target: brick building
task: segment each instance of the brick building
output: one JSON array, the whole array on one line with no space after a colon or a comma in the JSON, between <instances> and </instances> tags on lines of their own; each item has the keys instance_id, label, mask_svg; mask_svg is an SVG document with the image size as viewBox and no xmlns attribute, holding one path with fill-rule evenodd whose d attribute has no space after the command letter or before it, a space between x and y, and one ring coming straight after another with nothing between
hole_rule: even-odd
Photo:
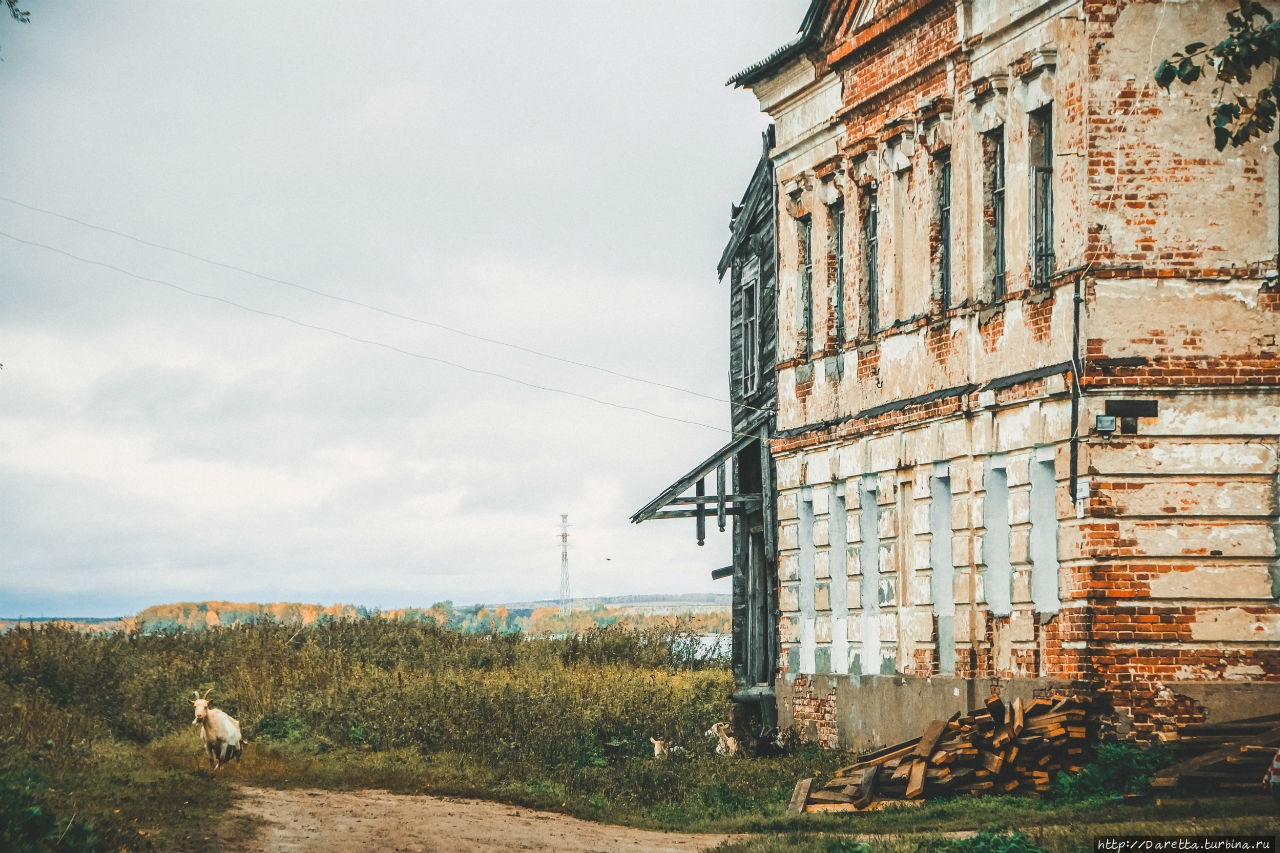
<instances>
[{"instance_id":1,"label":"brick building","mask_svg":"<svg viewBox=\"0 0 1280 853\"><path fill-rule=\"evenodd\" d=\"M1280 706L1280 582L1277 461L1280 426L1280 291L1277 287L1277 158L1259 146L1217 154L1205 123L1210 84L1164 92L1151 79L1157 60L1193 40L1212 41L1232 3L1046 0L814 0L797 38L729 81L752 91L776 124L770 158L777 197L776 427L769 438L777 477L777 657L773 678L780 721L827 745L869 746L917 734L929 720L978 705L995 688L1010 697L1066 684L1098 691L1119 734L1145 735L1180 718L1239 718Z\"/></svg>"}]
</instances>

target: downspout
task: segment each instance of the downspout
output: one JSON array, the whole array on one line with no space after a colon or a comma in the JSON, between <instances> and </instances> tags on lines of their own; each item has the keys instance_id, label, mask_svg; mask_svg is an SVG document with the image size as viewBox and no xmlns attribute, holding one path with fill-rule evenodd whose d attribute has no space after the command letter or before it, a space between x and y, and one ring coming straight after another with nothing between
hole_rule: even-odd
<instances>
[{"instance_id":1,"label":"downspout","mask_svg":"<svg viewBox=\"0 0 1280 853\"><path fill-rule=\"evenodd\" d=\"M1071 364L1072 382L1071 409L1070 462L1070 478L1069 483L1070 495L1073 505L1077 506L1080 499L1078 491L1079 438L1079 421L1081 393L1081 367L1079 350L1080 314L1083 298L1081 292L1081 283L1084 273L1079 273L1075 276L1073 292L1073 319Z\"/></svg>"}]
</instances>

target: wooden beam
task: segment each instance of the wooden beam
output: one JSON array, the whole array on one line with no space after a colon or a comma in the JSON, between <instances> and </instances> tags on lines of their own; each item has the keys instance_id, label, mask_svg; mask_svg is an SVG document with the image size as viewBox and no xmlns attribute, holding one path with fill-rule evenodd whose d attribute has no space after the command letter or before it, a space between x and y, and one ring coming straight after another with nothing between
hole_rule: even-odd
<instances>
[{"instance_id":1,"label":"wooden beam","mask_svg":"<svg viewBox=\"0 0 1280 853\"><path fill-rule=\"evenodd\" d=\"M688 497L673 498L664 506L686 505L690 506L705 505L718 502L718 497L714 496L702 497L704 498ZM735 504L749 506L759 504L761 497L754 495L725 494L724 499L727 505Z\"/></svg>"},{"instance_id":2,"label":"wooden beam","mask_svg":"<svg viewBox=\"0 0 1280 853\"><path fill-rule=\"evenodd\" d=\"M804 812L811 787L814 781L813 777L797 781L788 809L788 814L800 814Z\"/></svg>"},{"instance_id":3,"label":"wooden beam","mask_svg":"<svg viewBox=\"0 0 1280 853\"><path fill-rule=\"evenodd\" d=\"M695 509L686 509L682 510L675 510L656 512L650 515L646 520L661 519L694 518L698 517L699 511ZM744 510L737 508L726 508L726 514L736 516L745 514Z\"/></svg>"},{"instance_id":4,"label":"wooden beam","mask_svg":"<svg viewBox=\"0 0 1280 853\"><path fill-rule=\"evenodd\" d=\"M697 545L701 546L705 544L706 529L705 518L705 505L700 502L695 510L696 532ZM705 478L700 478L696 484L695 494L699 498L705 497Z\"/></svg>"},{"instance_id":5,"label":"wooden beam","mask_svg":"<svg viewBox=\"0 0 1280 853\"><path fill-rule=\"evenodd\" d=\"M949 724L944 720L935 720L929 724L924 735L920 740L911 754L917 758L926 760L930 758L938 741Z\"/></svg>"},{"instance_id":6,"label":"wooden beam","mask_svg":"<svg viewBox=\"0 0 1280 853\"><path fill-rule=\"evenodd\" d=\"M726 486L726 471L724 461L716 468L717 484L717 521L719 531L723 532L726 527L725 498Z\"/></svg>"}]
</instances>

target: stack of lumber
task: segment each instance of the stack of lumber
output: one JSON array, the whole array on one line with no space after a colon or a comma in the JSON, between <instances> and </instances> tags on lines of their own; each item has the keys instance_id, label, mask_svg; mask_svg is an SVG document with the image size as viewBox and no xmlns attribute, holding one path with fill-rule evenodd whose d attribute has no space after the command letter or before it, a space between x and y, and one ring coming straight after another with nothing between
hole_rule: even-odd
<instances>
[{"instance_id":1,"label":"stack of lumber","mask_svg":"<svg viewBox=\"0 0 1280 853\"><path fill-rule=\"evenodd\" d=\"M1020 793L1038 796L1048 790L1052 773L1065 769L1077 772L1087 737L1086 724L1087 702L1074 697L1038 698L1025 707L1019 698L1009 707L998 697L992 697L984 707L965 715L932 722L922 736L865 756L856 764L839 770L832 779L818 786L813 779L801 780L794 792L791 811L844 811L874 808L880 803L962 793Z\"/></svg>"},{"instance_id":2,"label":"stack of lumber","mask_svg":"<svg viewBox=\"0 0 1280 853\"><path fill-rule=\"evenodd\" d=\"M1272 758L1280 744L1280 713L1266 716L1220 723L1209 723L1180 726L1176 732L1163 732L1156 736L1168 745L1180 760L1176 763L1155 773L1152 779L1152 787L1172 787L1182 782L1218 788L1257 788Z\"/></svg>"}]
</instances>

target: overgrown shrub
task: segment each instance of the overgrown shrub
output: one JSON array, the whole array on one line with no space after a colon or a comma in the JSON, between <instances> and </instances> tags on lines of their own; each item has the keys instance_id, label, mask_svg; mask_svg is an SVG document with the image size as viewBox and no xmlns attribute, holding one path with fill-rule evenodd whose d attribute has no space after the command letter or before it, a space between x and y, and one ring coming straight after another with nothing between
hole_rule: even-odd
<instances>
[{"instance_id":1,"label":"overgrown shrub","mask_svg":"<svg viewBox=\"0 0 1280 853\"><path fill-rule=\"evenodd\" d=\"M74 815L66 819L52 811L39 793L48 783L29 767L12 774L0 775L0 849L12 853L38 853L56 847L61 850L89 852L99 850L99 844L92 827L84 821L75 819Z\"/></svg>"},{"instance_id":2,"label":"overgrown shrub","mask_svg":"<svg viewBox=\"0 0 1280 853\"><path fill-rule=\"evenodd\" d=\"M19 628L0 635L0 747L0 776L31 765L53 777L58 813L90 815L105 847L147 847L154 824L193 826L232 795L223 778L210 776L192 721L190 691L211 689L212 704L238 718L249 745L242 772L268 784L362 785L495 796L521 804L574 809L583 814L676 826L744 814L783 813L796 777L839 767L840 756L742 762L715 755L705 731L726 714L733 680L725 660L705 660L694 635L682 624L638 632L614 626L597 627L575 637L527 638L509 634L468 634L427 622L372 619L322 621L304 628L263 621L196 632L169 631L144 635L90 635L59 627ZM668 761L654 761L649 737L664 739L688 751Z\"/></svg>"},{"instance_id":3,"label":"overgrown shrub","mask_svg":"<svg viewBox=\"0 0 1280 853\"><path fill-rule=\"evenodd\" d=\"M1162 744L1141 745L1125 742L1098 744L1091 759L1085 763L1078 774L1061 773L1055 779L1053 793L1058 798L1079 799L1104 795L1145 794L1151 790L1151 778L1155 771L1170 764L1173 759L1171 752Z\"/></svg>"}]
</instances>

